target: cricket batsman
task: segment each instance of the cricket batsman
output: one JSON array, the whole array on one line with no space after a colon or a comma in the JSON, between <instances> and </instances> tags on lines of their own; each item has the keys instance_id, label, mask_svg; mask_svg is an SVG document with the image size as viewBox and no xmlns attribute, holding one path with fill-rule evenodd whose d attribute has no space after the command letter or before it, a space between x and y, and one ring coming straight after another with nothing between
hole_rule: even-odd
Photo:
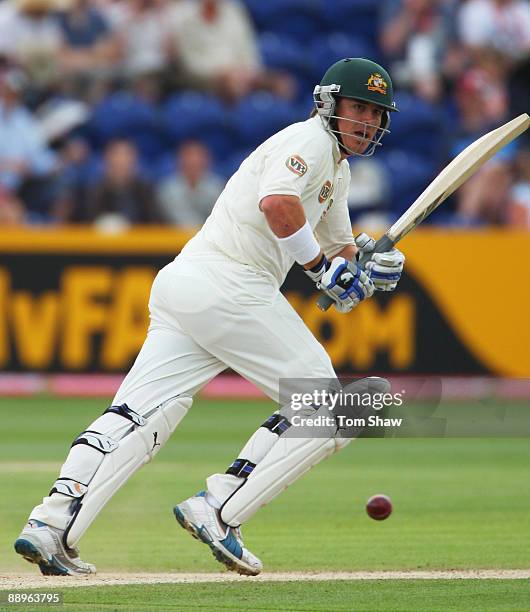
<instances>
[{"instance_id":1,"label":"cricket batsman","mask_svg":"<svg viewBox=\"0 0 530 612\"><path fill-rule=\"evenodd\" d=\"M153 284L149 302L150 324L145 343L108 409L74 440L68 455L47 497L35 507L15 544L15 550L47 575L94 574L96 567L80 559L76 544L115 492L143 465L153 458L185 416L197 391L229 366L278 402L280 378L337 378L328 355L279 290L289 270L296 262L318 289L332 298L336 309L345 314L378 291L394 291L402 272L405 257L397 249L373 255L363 270L355 264L357 254L373 251L374 240L363 234L353 239L346 200L350 185L349 156L371 156L389 129L391 112L396 111L391 80L386 70L371 60L348 57L332 65L314 90L314 109L310 118L276 133L249 155L227 184L203 227L186 245L178 257L159 272ZM350 442L337 435L338 428L330 427L327 437L303 438L289 437L291 407L280 408L258 428L226 471L208 476L205 490L175 506L174 515L181 526L210 547L216 559L230 570L256 576L262 569L262 562L244 546L239 526L316 464Z\"/></svg>"}]
</instances>

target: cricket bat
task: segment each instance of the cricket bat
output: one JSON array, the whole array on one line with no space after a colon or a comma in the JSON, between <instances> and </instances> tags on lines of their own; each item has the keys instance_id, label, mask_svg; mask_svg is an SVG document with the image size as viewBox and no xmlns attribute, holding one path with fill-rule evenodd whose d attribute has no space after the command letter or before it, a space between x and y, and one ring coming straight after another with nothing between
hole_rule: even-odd
<instances>
[{"instance_id":1,"label":"cricket bat","mask_svg":"<svg viewBox=\"0 0 530 612\"><path fill-rule=\"evenodd\" d=\"M425 190L381 238L377 240L373 253L388 251L426 218L446 199L487 161L506 145L512 141L530 127L530 116L524 113L496 129L482 136L466 148L445 167ZM325 312L333 303L333 299L326 295L321 295L317 302L317 306ZM357 262L362 268L370 258L372 254L366 254Z\"/></svg>"}]
</instances>

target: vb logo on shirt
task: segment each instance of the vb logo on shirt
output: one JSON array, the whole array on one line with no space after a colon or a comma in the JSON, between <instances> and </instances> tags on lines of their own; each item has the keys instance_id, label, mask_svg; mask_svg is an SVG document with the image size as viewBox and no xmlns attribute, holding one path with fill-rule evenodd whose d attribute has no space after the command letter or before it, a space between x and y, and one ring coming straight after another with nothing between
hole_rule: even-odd
<instances>
[{"instance_id":1,"label":"vb logo on shirt","mask_svg":"<svg viewBox=\"0 0 530 612\"><path fill-rule=\"evenodd\" d=\"M333 186L332 184L329 180L325 182L320 191L318 199L320 203L324 203L328 198L332 192L333 190Z\"/></svg>"},{"instance_id":2,"label":"vb logo on shirt","mask_svg":"<svg viewBox=\"0 0 530 612\"><path fill-rule=\"evenodd\" d=\"M306 173L308 168L305 162L300 156L296 155L292 155L286 160L286 164L287 168L297 175L302 176Z\"/></svg>"}]
</instances>

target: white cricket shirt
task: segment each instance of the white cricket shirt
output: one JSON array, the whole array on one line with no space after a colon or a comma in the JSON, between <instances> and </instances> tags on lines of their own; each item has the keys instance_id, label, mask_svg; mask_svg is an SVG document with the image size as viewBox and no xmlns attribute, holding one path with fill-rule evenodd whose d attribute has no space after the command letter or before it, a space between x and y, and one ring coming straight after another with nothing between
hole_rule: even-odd
<instances>
[{"instance_id":1,"label":"white cricket shirt","mask_svg":"<svg viewBox=\"0 0 530 612\"><path fill-rule=\"evenodd\" d=\"M350 181L350 170L347 160L340 161L340 153L337 140L325 130L319 117L314 117L302 122L293 124L269 138L244 160L240 167L230 179L201 230L184 248L183 253L191 253L197 250L204 250L203 239L230 258L273 276L280 286L294 262L282 249L259 207L260 201L266 196L275 194L292 195L300 198L307 219L326 255L332 257L346 246L355 244L351 229L347 204L347 197Z\"/></svg>"}]
</instances>

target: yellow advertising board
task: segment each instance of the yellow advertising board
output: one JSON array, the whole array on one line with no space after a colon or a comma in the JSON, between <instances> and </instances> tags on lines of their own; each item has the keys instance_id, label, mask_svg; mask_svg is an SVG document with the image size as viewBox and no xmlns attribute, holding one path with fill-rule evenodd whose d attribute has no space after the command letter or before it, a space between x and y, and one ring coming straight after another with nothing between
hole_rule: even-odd
<instances>
[{"instance_id":1,"label":"yellow advertising board","mask_svg":"<svg viewBox=\"0 0 530 612\"><path fill-rule=\"evenodd\" d=\"M379 294L348 315L342 315L331 309L324 314L315 307L316 292L307 277L296 269L288 276L284 289L294 307L327 348L339 372L384 372L454 374L494 374L513 377L530 377L530 233L503 231L467 231L421 228L403 240L402 249L407 256L406 273L394 295ZM4 371L117 372L128 369L143 341L148 323L147 305L150 286L157 270L172 259L192 234L169 229L137 229L116 235L100 234L91 229L75 227L58 230L0 230L0 366Z\"/></svg>"}]
</instances>

